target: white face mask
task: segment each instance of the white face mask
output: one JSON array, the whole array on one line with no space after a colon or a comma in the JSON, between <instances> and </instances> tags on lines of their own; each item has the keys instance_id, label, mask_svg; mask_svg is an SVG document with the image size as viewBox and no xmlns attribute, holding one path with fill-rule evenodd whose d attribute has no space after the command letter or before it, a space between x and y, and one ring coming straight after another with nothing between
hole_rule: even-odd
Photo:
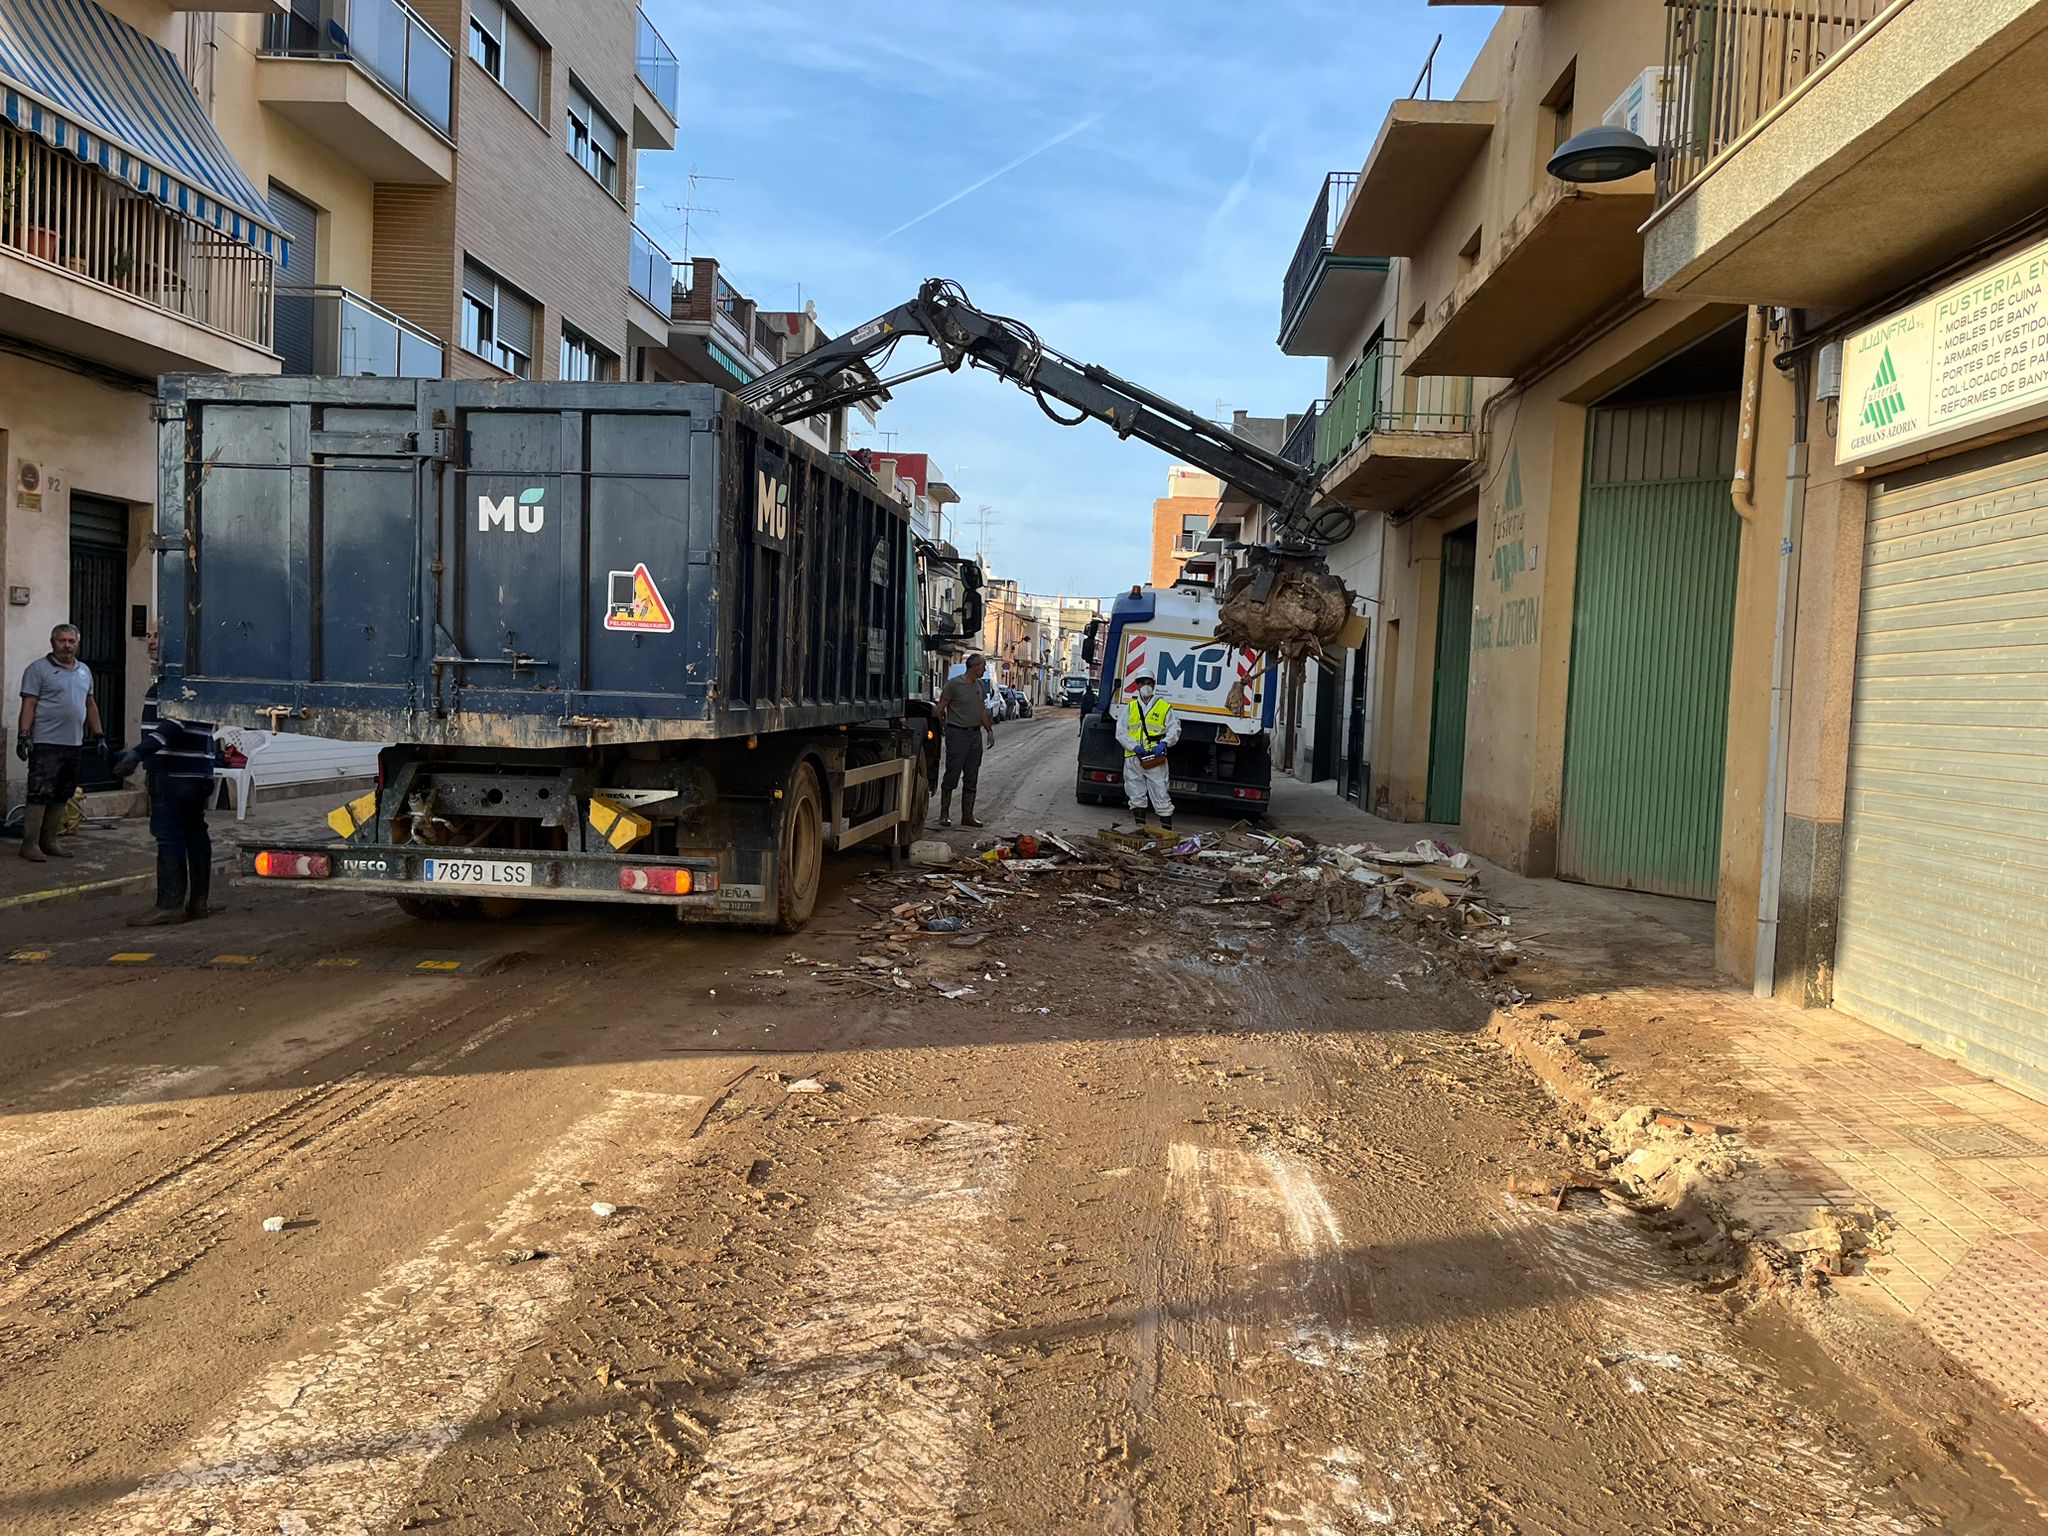
<instances>
[{"instance_id":1,"label":"white face mask","mask_svg":"<svg viewBox=\"0 0 2048 1536\"><path fill-rule=\"evenodd\" d=\"M1150 703L1154 697L1155 689L1150 686L1141 686L1138 690L1138 696L1142 702Z\"/></svg>"}]
</instances>

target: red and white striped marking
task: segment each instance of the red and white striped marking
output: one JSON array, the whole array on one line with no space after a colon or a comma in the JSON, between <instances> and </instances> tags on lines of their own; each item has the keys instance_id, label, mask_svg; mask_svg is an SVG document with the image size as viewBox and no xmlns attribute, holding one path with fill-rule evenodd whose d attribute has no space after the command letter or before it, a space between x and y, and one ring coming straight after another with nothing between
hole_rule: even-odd
<instances>
[{"instance_id":1,"label":"red and white striped marking","mask_svg":"<svg viewBox=\"0 0 2048 1536\"><path fill-rule=\"evenodd\" d=\"M1145 637L1141 634L1133 634L1127 643L1123 685L1125 693L1134 693L1136 688L1136 677L1145 672Z\"/></svg>"}]
</instances>

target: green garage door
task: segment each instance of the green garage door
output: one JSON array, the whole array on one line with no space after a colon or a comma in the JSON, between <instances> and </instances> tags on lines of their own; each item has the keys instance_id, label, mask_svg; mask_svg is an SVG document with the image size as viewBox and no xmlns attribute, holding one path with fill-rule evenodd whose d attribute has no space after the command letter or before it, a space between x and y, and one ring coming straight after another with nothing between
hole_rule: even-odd
<instances>
[{"instance_id":1,"label":"green garage door","mask_svg":"<svg viewBox=\"0 0 2048 1536\"><path fill-rule=\"evenodd\" d=\"M1882 479L1874 486L1868 516L1850 743L1834 1000L1845 1011L1961 1058L2038 1093L2048 1090L2048 451L2035 439L2002 450Z\"/></svg>"},{"instance_id":2,"label":"green garage door","mask_svg":"<svg viewBox=\"0 0 2048 1536\"><path fill-rule=\"evenodd\" d=\"M1473 623L1477 527L1472 523L1447 534L1443 540L1435 666L1433 684L1429 767L1425 811L1427 821L1454 825L1462 819L1462 782L1466 748L1471 642Z\"/></svg>"},{"instance_id":3,"label":"green garage door","mask_svg":"<svg viewBox=\"0 0 2048 1536\"><path fill-rule=\"evenodd\" d=\"M1739 526L1730 493L1738 412L1733 396L1590 411L1574 607L1559 845L1559 874L1592 884L1711 900L1717 879Z\"/></svg>"}]
</instances>

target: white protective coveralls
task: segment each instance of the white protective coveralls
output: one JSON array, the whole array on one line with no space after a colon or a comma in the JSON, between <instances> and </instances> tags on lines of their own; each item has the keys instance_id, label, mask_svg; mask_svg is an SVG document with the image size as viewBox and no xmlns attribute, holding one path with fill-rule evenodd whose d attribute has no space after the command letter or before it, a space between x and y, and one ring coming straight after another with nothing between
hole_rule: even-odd
<instances>
[{"instance_id":1,"label":"white protective coveralls","mask_svg":"<svg viewBox=\"0 0 2048 1536\"><path fill-rule=\"evenodd\" d=\"M1181 725L1171 703L1155 694L1149 704L1136 695L1127 700L1118 715L1117 740L1124 749L1124 783L1127 801L1134 816L1142 813L1149 801L1157 816L1168 821L1174 816L1165 752L1180 739ZM1144 767L1140 757L1157 756L1157 767Z\"/></svg>"}]
</instances>

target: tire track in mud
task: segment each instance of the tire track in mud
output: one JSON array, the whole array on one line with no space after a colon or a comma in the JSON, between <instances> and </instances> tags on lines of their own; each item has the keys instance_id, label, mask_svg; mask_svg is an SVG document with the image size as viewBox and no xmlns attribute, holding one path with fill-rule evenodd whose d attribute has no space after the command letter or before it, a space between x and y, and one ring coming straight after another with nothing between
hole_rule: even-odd
<instances>
[{"instance_id":1,"label":"tire track in mud","mask_svg":"<svg viewBox=\"0 0 2048 1536\"><path fill-rule=\"evenodd\" d=\"M441 1073L536 1013L541 1005L519 1009L475 1026L475 1014L494 1011L491 1000L481 1000L394 1041L341 1077L300 1089L6 1256L0 1290L1 1327L0 1340L13 1349L46 1350L82 1327L89 1327L186 1269L225 1239L235 1192L251 1180L289 1162L297 1174L321 1165L343 1150L345 1136L384 1138L434 1110L434 1101L455 1091ZM420 1047L449 1034L457 1036L419 1055Z\"/></svg>"},{"instance_id":2,"label":"tire track in mud","mask_svg":"<svg viewBox=\"0 0 2048 1536\"><path fill-rule=\"evenodd\" d=\"M204 1531L210 1536L269 1536L278 1532L366 1533L382 1528L405 1510L432 1463L458 1439L571 1296L580 1262L605 1244L626 1240L632 1222L623 1212L614 1224L599 1224L587 1209L586 1185L599 1183L616 1202L645 1199L659 1189L683 1154L698 1097L614 1089L603 1108L575 1123L536 1158L522 1187L483 1226L468 1221L431 1240L419 1254L392 1267L333 1328L334 1346L276 1365L180 1453L178 1463L75 1529L88 1536L158 1536L165 1532Z\"/></svg>"}]
</instances>

